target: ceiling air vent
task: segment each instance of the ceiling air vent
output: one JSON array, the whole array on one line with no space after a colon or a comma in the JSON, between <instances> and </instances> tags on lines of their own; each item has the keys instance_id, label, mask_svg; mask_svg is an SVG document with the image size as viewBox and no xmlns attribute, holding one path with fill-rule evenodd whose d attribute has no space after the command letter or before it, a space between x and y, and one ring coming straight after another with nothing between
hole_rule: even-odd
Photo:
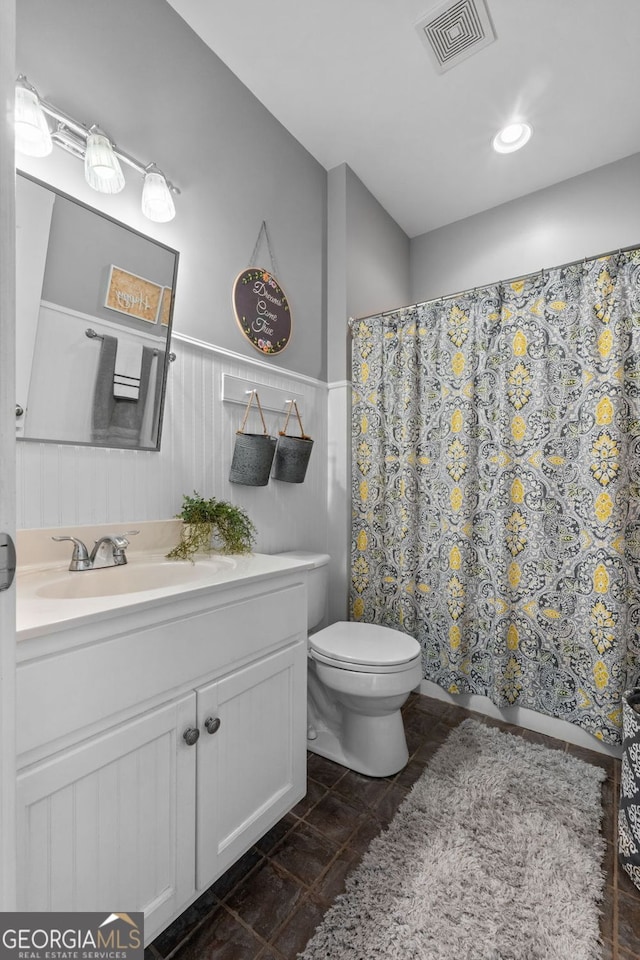
<instances>
[{"instance_id":1,"label":"ceiling air vent","mask_svg":"<svg viewBox=\"0 0 640 960\"><path fill-rule=\"evenodd\" d=\"M444 72L494 41L496 37L484 0L460 0L453 4L449 1L439 5L417 23L416 28L432 58L437 71Z\"/></svg>"}]
</instances>

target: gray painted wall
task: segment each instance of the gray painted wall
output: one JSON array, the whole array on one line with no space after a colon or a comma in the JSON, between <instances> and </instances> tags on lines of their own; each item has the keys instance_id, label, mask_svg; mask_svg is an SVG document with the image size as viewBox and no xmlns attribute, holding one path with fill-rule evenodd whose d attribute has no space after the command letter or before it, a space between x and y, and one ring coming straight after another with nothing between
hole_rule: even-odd
<instances>
[{"instance_id":1,"label":"gray painted wall","mask_svg":"<svg viewBox=\"0 0 640 960\"><path fill-rule=\"evenodd\" d=\"M276 265L275 273L290 300L294 331L286 351L270 359L274 365L326 380L324 338L324 255L326 220L326 172L190 29L165 0L55 0L20 0L17 11L17 71L25 73L41 95L84 123L98 122L123 149L145 162L155 161L183 191L176 200L177 218L169 224L152 224L139 211L141 179L131 168L123 167L128 186L117 197L103 197L85 185L81 163L58 149L41 161L19 157L20 168L180 251L174 330L247 356L259 356L237 327L231 304L232 285L238 273L249 265L262 221L266 220ZM265 243L258 248L258 265L271 268Z\"/></svg>"},{"instance_id":2,"label":"gray painted wall","mask_svg":"<svg viewBox=\"0 0 640 960\"><path fill-rule=\"evenodd\" d=\"M379 312L406 303L410 295L410 242L407 236L346 163L329 171L328 220L329 253L328 258L328 380L339 380L350 377L346 330L347 317Z\"/></svg>"},{"instance_id":3,"label":"gray painted wall","mask_svg":"<svg viewBox=\"0 0 640 960\"><path fill-rule=\"evenodd\" d=\"M410 290L410 242L407 236L350 168L346 167L347 252L348 260L347 289L347 304L349 315L355 316L387 310L405 302Z\"/></svg>"},{"instance_id":4,"label":"gray painted wall","mask_svg":"<svg viewBox=\"0 0 640 960\"><path fill-rule=\"evenodd\" d=\"M350 336L347 325L348 317L382 311L407 302L409 295L409 240L400 228L347 165L343 164L328 172L328 319L327 323L329 396L328 417L328 514L327 524L328 550L333 560L330 571L329 621L347 618L351 531L350 390L346 383L350 378Z\"/></svg>"},{"instance_id":5,"label":"gray painted wall","mask_svg":"<svg viewBox=\"0 0 640 960\"><path fill-rule=\"evenodd\" d=\"M348 332L346 326L348 315L347 286L348 268L347 245L346 198L347 168L345 164L328 171L327 222L327 235L328 239L327 262L327 378L330 382L343 380L348 376L346 367Z\"/></svg>"},{"instance_id":6,"label":"gray painted wall","mask_svg":"<svg viewBox=\"0 0 640 960\"><path fill-rule=\"evenodd\" d=\"M640 153L626 158L418 237L411 240L411 302L420 302L451 293L552 267L568 261L594 256L621 247L640 244Z\"/></svg>"}]
</instances>

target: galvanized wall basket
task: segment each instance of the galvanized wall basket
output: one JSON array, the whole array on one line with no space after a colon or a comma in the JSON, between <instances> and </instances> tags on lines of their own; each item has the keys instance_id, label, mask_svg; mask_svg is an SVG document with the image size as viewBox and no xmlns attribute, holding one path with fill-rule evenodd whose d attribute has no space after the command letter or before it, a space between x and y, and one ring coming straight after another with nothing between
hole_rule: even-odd
<instances>
[{"instance_id":1,"label":"galvanized wall basket","mask_svg":"<svg viewBox=\"0 0 640 960\"><path fill-rule=\"evenodd\" d=\"M275 437L271 437L268 433L257 391L252 390L247 405L241 427L236 434L234 451L230 471L229 480L233 483L255 486L262 486L267 485L274 457L277 442ZM256 401L263 427L263 434L245 433L245 427L254 397Z\"/></svg>"},{"instance_id":2,"label":"galvanized wall basket","mask_svg":"<svg viewBox=\"0 0 640 960\"><path fill-rule=\"evenodd\" d=\"M313 445L313 440L305 434L296 400L290 400L283 432L279 433L274 459L272 475L274 479L291 483L300 483L304 481ZM287 436L287 429L291 414L294 409L298 420L301 436Z\"/></svg>"}]
</instances>

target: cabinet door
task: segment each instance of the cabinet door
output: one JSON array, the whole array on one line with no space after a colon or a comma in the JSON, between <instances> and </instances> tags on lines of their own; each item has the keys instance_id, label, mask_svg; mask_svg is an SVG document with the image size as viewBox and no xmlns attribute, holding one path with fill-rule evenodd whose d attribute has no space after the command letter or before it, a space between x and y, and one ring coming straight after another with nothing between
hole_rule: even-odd
<instances>
[{"instance_id":1,"label":"cabinet door","mask_svg":"<svg viewBox=\"0 0 640 960\"><path fill-rule=\"evenodd\" d=\"M183 741L183 731L195 722L195 693L191 693L25 770L18 776L19 910L145 912L145 940L164 927L194 890L195 858L195 787L196 749Z\"/></svg>"},{"instance_id":2,"label":"cabinet door","mask_svg":"<svg viewBox=\"0 0 640 960\"><path fill-rule=\"evenodd\" d=\"M305 794L306 786L306 643L300 642L198 689L198 723L201 733L198 745L197 810L197 888L201 889L207 886L234 862ZM207 722L210 718L220 726L212 733L207 732Z\"/></svg>"}]
</instances>

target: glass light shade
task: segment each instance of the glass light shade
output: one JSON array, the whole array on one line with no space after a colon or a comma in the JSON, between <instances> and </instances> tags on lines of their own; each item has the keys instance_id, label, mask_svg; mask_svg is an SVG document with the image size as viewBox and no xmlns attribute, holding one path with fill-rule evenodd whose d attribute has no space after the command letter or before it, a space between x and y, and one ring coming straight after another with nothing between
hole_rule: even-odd
<instances>
[{"instance_id":1,"label":"glass light shade","mask_svg":"<svg viewBox=\"0 0 640 960\"><path fill-rule=\"evenodd\" d=\"M16 84L15 97L15 149L23 154L34 157L43 157L51 154L53 146L49 128L36 91L23 77L19 77Z\"/></svg>"},{"instance_id":2,"label":"glass light shade","mask_svg":"<svg viewBox=\"0 0 640 960\"><path fill-rule=\"evenodd\" d=\"M145 174L141 205L143 214L149 219L156 222L167 222L175 218L175 207L172 195L164 176L157 168L151 167Z\"/></svg>"},{"instance_id":3,"label":"glass light shade","mask_svg":"<svg viewBox=\"0 0 640 960\"><path fill-rule=\"evenodd\" d=\"M492 142L495 151L501 153L508 153L516 151L525 145L529 140L532 134L532 127L527 122L515 122L506 126L495 135Z\"/></svg>"},{"instance_id":4,"label":"glass light shade","mask_svg":"<svg viewBox=\"0 0 640 960\"><path fill-rule=\"evenodd\" d=\"M117 194L125 187L125 180L118 159L113 150L109 139L102 133L95 131L88 133L85 156L85 178L90 187L99 192L107 194Z\"/></svg>"}]
</instances>

